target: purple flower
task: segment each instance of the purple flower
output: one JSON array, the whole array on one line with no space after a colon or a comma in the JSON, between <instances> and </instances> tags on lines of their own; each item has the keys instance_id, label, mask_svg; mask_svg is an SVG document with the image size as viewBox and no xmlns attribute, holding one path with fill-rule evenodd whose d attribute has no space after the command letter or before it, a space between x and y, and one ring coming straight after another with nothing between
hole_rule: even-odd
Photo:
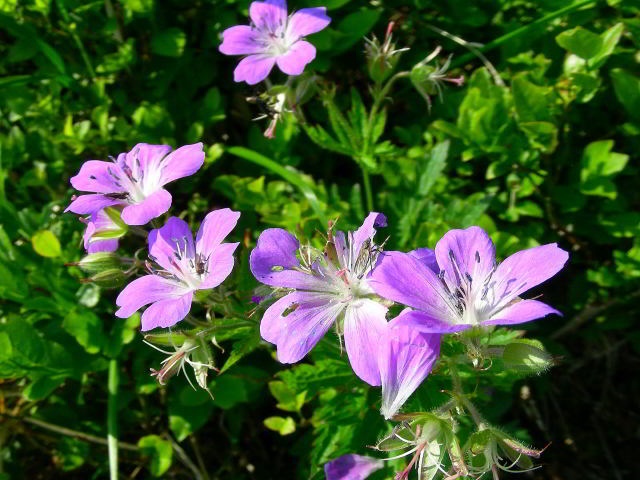
<instances>
[{"instance_id":1,"label":"purple flower","mask_svg":"<svg viewBox=\"0 0 640 480\"><path fill-rule=\"evenodd\" d=\"M383 467L383 461L375 458L353 454L347 454L327 463L324 465L325 477L326 480L363 480L376 471Z\"/></svg>"},{"instance_id":2,"label":"purple flower","mask_svg":"<svg viewBox=\"0 0 640 480\"><path fill-rule=\"evenodd\" d=\"M149 235L149 256L160 268L149 267L152 274L134 280L117 296L116 303L120 308L115 315L121 318L126 318L145 305L153 304L144 311L141 319L143 332L158 327L169 327L184 319L190 309L194 291L215 288L231 273L234 263L233 254L239 243L221 243L236 225L240 214L227 208L210 212L203 221L198 232L194 246L193 236L186 222L176 217L171 217L162 228L152 230Z\"/></svg>"},{"instance_id":3,"label":"purple flower","mask_svg":"<svg viewBox=\"0 0 640 480\"><path fill-rule=\"evenodd\" d=\"M234 81L239 82L245 81L251 85L258 83L266 78L276 62L282 72L289 75L301 75L305 66L315 58L316 50L314 46L302 38L325 28L332 21L326 14L326 7L304 8L287 17L287 5L285 0L268 0L263 2L259 1L251 3L249 11L252 26L240 25L231 27L222 32L223 42L219 47L220 52L227 55L247 55L238 65L234 72Z\"/></svg>"},{"instance_id":4,"label":"purple flower","mask_svg":"<svg viewBox=\"0 0 640 480\"><path fill-rule=\"evenodd\" d=\"M387 308L374 300L375 293L368 284L367 276L375 265L380 249L371 242L376 232L375 227L386 227L386 219L383 214L372 212L365 220L362 226L355 232L331 234L324 253L311 247L301 247L299 242L294 236L282 229L268 229L262 232L250 257L250 267L254 276L263 284L294 290L278 300L266 310L261 323L261 336L267 341L277 345L278 360L283 363L294 363L303 358L335 323L338 335L344 335L346 350L353 369L360 378L372 385L380 385L380 376L377 364L376 354L380 340L385 330ZM301 262L296 256L299 249Z\"/></svg>"},{"instance_id":5,"label":"purple flower","mask_svg":"<svg viewBox=\"0 0 640 480\"><path fill-rule=\"evenodd\" d=\"M441 334L435 333L425 333L421 331L422 324L416 325L416 321L410 316L405 314L411 310L407 310L388 323L388 332L383 338L383 343L378 355L378 363L380 371L382 387L382 401L381 412L386 419L392 418L398 411L409 397L418 387L431 371L439 354Z\"/></svg>"},{"instance_id":6,"label":"purple flower","mask_svg":"<svg viewBox=\"0 0 640 480\"><path fill-rule=\"evenodd\" d=\"M115 207L107 207L96 212L92 213L88 219L81 219L87 226L83 238L84 242L84 246L88 253L107 252L115 251L118 247L119 239L127 233L128 229L126 225L122 221L120 217L120 213Z\"/></svg>"},{"instance_id":7,"label":"purple flower","mask_svg":"<svg viewBox=\"0 0 640 480\"><path fill-rule=\"evenodd\" d=\"M450 230L439 240L434 251L427 249L420 249L407 254L399 252L385 252L370 280L372 287L381 296L417 309L402 314L413 319L417 328L426 333L449 333L481 325L502 325L524 323L553 313L560 315L558 311L540 301L520 299L520 295L553 276L562 268L568 259L568 254L554 243L523 250L512 255L497 266L495 258L495 246L485 231L478 227L471 227L464 230Z\"/></svg>"},{"instance_id":8,"label":"purple flower","mask_svg":"<svg viewBox=\"0 0 640 480\"><path fill-rule=\"evenodd\" d=\"M76 190L96 193L78 196L65 211L71 211L78 214L92 214L108 206L123 205L122 220L129 225L143 225L168 211L171 205L172 198L169 192L162 187L171 181L194 174L204 163L204 154L201 143L184 146L171 153L171 146L159 145L138 144L129 153L122 153L111 162L92 160L85 162L77 175L69 180Z\"/></svg>"}]
</instances>

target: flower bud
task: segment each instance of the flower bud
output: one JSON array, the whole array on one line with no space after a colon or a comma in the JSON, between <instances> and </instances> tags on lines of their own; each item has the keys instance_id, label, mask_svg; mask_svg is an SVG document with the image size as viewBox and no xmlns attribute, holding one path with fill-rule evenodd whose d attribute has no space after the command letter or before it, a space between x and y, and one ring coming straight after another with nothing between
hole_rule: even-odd
<instances>
[{"instance_id":1,"label":"flower bud","mask_svg":"<svg viewBox=\"0 0 640 480\"><path fill-rule=\"evenodd\" d=\"M124 272L118 268L112 268L110 269L104 270L97 273L92 276L80 281L82 283L94 283L105 288L117 288L123 286L127 278Z\"/></svg>"},{"instance_id":2,"label":"flower bud","mask_svg":"<svg viewBox=\"0 0 640 480\"><path fill-rule=\"evenodd\" d=\"M533 341L520 340L512 343L505 346L502 356L505 368L517 370L527 373L539 373L545 371L555 364L552 356L544 350L541 342Z\"/></svg>"},{"instance_id":3,"label":"flower bud","mask_svg":"<svg viewBox=\"0 0 640 480\"><path fill-rule=\"evenodd\" d=\"M88 254L78 262L65 264L68 266L77 266L85 272L90 274L102 271L108 269L118 268L121 264L119 255L112 252L100 252Z\"/></svg>"}]
</instances>

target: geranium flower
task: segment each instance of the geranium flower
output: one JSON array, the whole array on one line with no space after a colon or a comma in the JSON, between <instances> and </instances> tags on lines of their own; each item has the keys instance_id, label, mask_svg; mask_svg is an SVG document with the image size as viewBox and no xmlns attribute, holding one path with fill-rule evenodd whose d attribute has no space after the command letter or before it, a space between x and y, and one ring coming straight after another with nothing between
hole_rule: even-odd
<instances>
[{"instance_id":1,"label":"geranium flower","mask_svg":"<svg viewBox=\"0 0 640 480\"><path fill-rule=\"evenodd\" d=\"M162 187L173 180L194 174L203 164L205 155L202 149L202 143L184 146L171 153L171 147L167 145L150 145L140 143L127 153L122 153L111 162L92 160L85 162L77 175L71 178L70 182L76 190L96 193L78 196L65 211L71 211L78 214L92 214L108 206L119 205L124 206L121 217L127 225L143 225L168 211L172 201L170 193Z\"/></svg>"},{"instance_id":2,"label":"geranium flower","mask_svg":"<svg viewBox=\"0 0 640 480\"><path fill-rule=\"evenodd\" d=\"M92 213L88 219L81 219L87 226L83 236L84 246L88 254L100 252L109 252L117 250L119 239L126 234L128 230L127 225L123 223L120 217L120 212L115 208L111 207L107 207L96 212Z\"/></svg>"},{"instance_id":3,"label":"geranium flower","mask_svg":"<svg viewBox=\"0 0 640 480\"><path fill-rule=\"evenodd\" d=\"M171 217L162 228L152 230L149 234L149 256L158 267L148 265L151 274L139 278L130 283L117 297L116 304L120 307L115 315L121 318L126 318L145 305L153 304L143 312L141 319L143 332L158 327L169 327L184 319L191 307L193 293L197 290L211 289L217 286L231 273L234 263L233 254L239 243L221 243L236 225L240 214L227 208L210 212L203 221L198 232L194 246L193 236L187 223L176 217Z\"/></svg>"},{"instance_id":4,"label":"geranium flower","mask_svg":"<svg viewBox=\"0 0 640 480\"><path fill-rule=\"evenodd\" d=\"M239 82L244 81L251 85L258 83L266 78L275 64L287 75L301 75L305 66L315 58L316 50L312 44L302 39L305 36L317 32L325 28L332 21L326 14L326 7L304 8L287 17L287 4L285 0L268 0L263 2L257 1L250 4L249 11L251 26L241 25L230 27L222 33L223 41L219 48L220 52L227 55L247 55L238 65L234 71L234 81Z\"/></svg>"},{"instance_id":5,"label":"geranium flower","mask_svg":"<svg viewBox=\"0 0 640 480\"><path fill-rule=\"evenodd\" d=\"M495 256L495 246L485 231L479 227L471 227L464 230L450 230L439 240L434 251L424 248L409 254L398 252L385 252L374 272L369 282L379 295L416 309L401 314L415 320L415 327L426 333L449 333L481 325L503 325L523 323L551 314L562 314L539 300L521 300L520 295L555 275L565 265L569 254L554 243L523 250L512 255L497 266Z\"/></svg>"},{"instance_id":6,"label":"geranium flower","mask_svg":"<svg viewBox=\"0 0 640 480\"><path fill-rule=\"evenodd\" d=\"M365 220L362 226L355 232L330 234L324 253L310 247L302 247L296 238L285 230L275 228L263 231L250 257L250 267L254 276L264 284L293 290L270 306L264 314L261 324L261 336L267 341L277 345L278 360L283 363L294 363L303 358L335 322L337 334L344 337L347 354L355 373L370 385L381 385L376 356L381 336L385 333L387 308L373 299L375 293L368 284L367 276L375 265L380 249L372 243L377 227L386 227L386 218L383 214L372 212ZM295 255L299 249L302 262Z\"/></svg>"},{"instance_id":7,"label":"geranium flower","mask_svg":"<svg viewBox=\"0 0 640 480\"><path fill-rule=\"evenodd\" d=\"M372 457L353 454L347 454L329 462L324 465L325 476L325 480L364 480L373 473L383 467L383 461Z\"/></svg>"},{"instance_id":8,"label":"geranium flower","mask_svg":"<svg viewBox=\"0 0 640 480\"><path fill-rule=\"evenodd\" d=\"M377 355L381 378L382 388L382 405L380 410L385 419L390 419L396 414L409 397L420 385L431 371L439 354L441 334L423 332L420 324L416 325L415 319L408 315L401 314L388 323L387 333L381 338L382 346Z\"/></svg>"}]
</instances>

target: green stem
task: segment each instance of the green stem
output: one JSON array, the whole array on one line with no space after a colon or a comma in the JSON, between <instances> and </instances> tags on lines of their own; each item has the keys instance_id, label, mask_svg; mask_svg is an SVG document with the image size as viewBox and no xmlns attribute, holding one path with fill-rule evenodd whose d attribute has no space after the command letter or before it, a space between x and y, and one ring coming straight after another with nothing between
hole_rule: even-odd
<instances>
[{"instance_id":1,"label":"green stem","mask_svg":"<svg viewBox=\"0 0 640 480\"><path fill-rule=\"evenodd\" d=\"M461 380L454 361L449 361L449 369L452 380L452 386L457 398L469 412L474 422L477 426L479 431L486 429L487 426L479 412L475 406L463 392Z\"/></svg>"},{"instance_id":2,"label":"green stem","mask_svg":"<svg viewBox=\"0 0 640 480\"><path fill-rule=\"evenodd\" d=\"M65 5L63 0L56 0L62 17L66 25L65 25L79 50L84 63L92 79L96 76L94 71L89 57L80 38L71 25L71 22Z\"/></svg>"},{"instance_id":3,"label":"green stem","mask_svg":"<svg viewBox=\"0 0 640 480\"><path fill-rule=\"evenodd\" d=\"M108 446L108 453L110 476L110 480L118 480L118 428L117 407L119 379L118 360L114 358L109 361L108 380L108 395L107 418L108 438L107 436Z\"/></svg>"},{"instance_id":4,"label":"green stem","mask_svg":"<svg viewBox=\"0 0 640 480\"><path fill-rule=\"evenodd\" d=\"M372 212L374 207L373 206L373 198L369 175L365 168L362 168L363 180L364 187L365 191L366 203L368 212Z\"/></svg>"},{"instance_id":5,"label":"green stem","mask_svg":"<svg viewBox=\"0 0 640 480\"><path fill-rule=\"evenodd\" d=\"M573 4L550 13L529 24L505 34L477 49L482 52L487 52L496 48L512 40L517 37L525 34L534 28L540 25L548 22L558 17L590 4L596 5L597 1L591 0L583 0ZM459 57L451 64L450 68L452 69L463 65L475 57L474 53L469 53Z\"/></svg>"}]
</instances>

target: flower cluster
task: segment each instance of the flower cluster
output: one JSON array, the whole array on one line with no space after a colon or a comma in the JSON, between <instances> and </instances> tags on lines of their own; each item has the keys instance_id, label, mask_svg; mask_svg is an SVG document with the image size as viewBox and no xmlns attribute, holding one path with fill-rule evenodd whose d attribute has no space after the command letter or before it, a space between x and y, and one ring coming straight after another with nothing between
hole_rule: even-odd
<instances>
[{"instance_id":1,"label":"flower cluster","mask_svg":"<svg viewBox=\"0 0 640 480\"><path fill-rule=\"evenodd\" d=\"M239 243L223 243L224 238L234 229L240 214L227 208L210 212L203 220L195 240L188 224L180 218L170 217L164 226L147 231L142 227L169 210L172 200L171 194L163 188L168 183L197 172L204 163L204 152L201 143L182 147L171 153L171 146L138 144L129 153L122 153L110 162L90 160L83 164L78 174L71 179L72 186L78 190L92 193L75 197L66 210L80 214L87 214L89 218L81 218L87 225L84 236L84 245L89 255L76 264L94 275L87 280L106 286L117 286L137 270L138 264L146 266L148 274L134 280L118 295L116 316L126 318L145 306L151 304L141 315L141 327L144 332L159 327L171 327L186 317L190 311L194 292L216 288L231 272L234 265L233 254ZM206 372L214 364L188 360L191 354L206 357L208 350L203 344L187 339L164 364L163 370L151 372L161 383L184 367L185 362L194 367L198 383L206 390ZM149 248L149 260L141 264L136 260L130 260L134 265L125 273L119 268L120 258L113 253L118 249L119 241L130 229L147 237Z\"/></svg>"},{"instance_id":2,"label":"flower cluster","mask_svg":"<svg viewBox=\"0 0 640 480\"><path fill-rule=\"evenodd\" d=\"M540 301L520 299L520 295L556 274L568 260L568 253L552 243L517 252L500 264L496 263L495 246L485 231L478 227L448 231L432 250L423 248L406 253L394 251L384 252L373 243L375 227L386 225L386 218L381 213L371 213L357 232L330 234L324 252L301 246L295 237L282 229L267 229L261 235L250 259L252 273L261 283L290 291L268 308L264 315L261 326L262 338L278 346L278 359L285 364L302 359L334 323L338 336L344 336L348 356L355 373L370 385L382 385L382 415L391 419L431 370L438 356L441 335L481 326L518 324L560 312ZM385 321L387 310L382 299L390 300L409 307L390 322Z\"/></svg>"}]
</instances>

